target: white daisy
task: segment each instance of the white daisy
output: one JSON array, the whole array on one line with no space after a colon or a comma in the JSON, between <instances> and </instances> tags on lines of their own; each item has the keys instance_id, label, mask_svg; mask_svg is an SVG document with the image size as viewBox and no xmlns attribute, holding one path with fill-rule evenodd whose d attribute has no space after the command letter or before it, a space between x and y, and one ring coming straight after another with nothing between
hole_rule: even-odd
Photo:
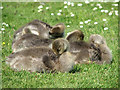
<instances>
[{"instance_id":1,"label":"white daisy","mask_svg":"<svg viewBox=\"0 0 120 90\"><path fill-rule=\"evenodd\" d=\"M118 4L112 4L112 6L118 6Z\"/></svg>"},{"instance_id":2,"label":"white daisy","mask_svg":"<svg viewBox=\"0 0 120 90\"><path fill-rule=\"evenodd\" d=\"M101 6L101 4L97 4L96 6Z\"/></svg>"},{"instance_id":3,"label":"white daisy","mask_svg":"<svg viewBox=\"0 0 120 90\"><path fill-rule=\"evenodd\" d=\"M10 25L6 24L6 28L7 27Z\"/></svg>"},{"instance_id":4,"label":"white daisy","mask_svg":"<svg viewBox=\"0 0 120 90\"><path fill-rule=\"evenodd\" d=\"M83 26L80 26L80 28L83 28Z\"/></svg>"},{"instance_id":5,"label":"white daisy","mask_svg":"<svg viewBox=\"0 0 120 90\"><path fill-rule=\"evenodd\" d=\"M94 22L95 25L99 23L98 22Z\"/></svg>"},{"instance_id":6,"label":"white daisy","mask_svg":"<svg viewBox=\"0 0 120 90\"><path fill-rule=\"evenodd\" d=\"M103 21L106 21L106 19L103 19Z\"/></svg>"},{"instance_id":7,"label":"white daisy","mask_svg":"<svg viewBox=\"0 0 120 90\"><path fill-rule=\"evenodd\" d=\"M116 15L118 16L118 11L116 9L115 14Z\"/></svg>"},{"instance_id":8,"label":"white daisy","mask_svg":"<svg viewBox=\"0 0 120 90\"><path fill-rule=\"evenodd\" d=\"M2 31L6 29L5 28L1 28Z\"/></svg>"},{"instance_id":9,"label":"white daisy","mask_svg":"<svg viewBox=\"0 0 120 90\"><path fill-rule=\"evenodd\" d=\"M104 30L108 30L108 27L105 27Z\"/></svg>"},{"instance_id":10,"label":"white daisy","mask_svg":"<svg viewBox=\"0 0 120 90\"><path fill-rule=\"evenodd\" d=\"M67 1L64 1L64 4L67 4Z\"/></svg>"},{"instance_id":11,"label":"white daisy","mask_svg":"<svg viewBox=\"0 0 120 90\"><path fill-rule=\"evenodd\" d=\"M82 6L82 4L80 3L78 4L76 5L78 6Z\"/></svg>"},{"instance_id":12,"label":"white daisy","mask_svg":"<svg viewBox=\"0 0 120 90\"><path fill-rule=\"evenodd\" d=\"M64 8L67 8L67 6L64 6Z\"/></svg>"},{"instance_id":13,"label":"white daisy","mask_svg":"<svg viewBox=\"0 0 120 90\"><path fill-rule=\"evenodd\" d=\"M93 10L97 10L97 7L96 7L94 8L93 9Z\"/></svg>"},{"instance_id":14,"label":"white daisy","mask_svg":"<svg viewBox=\"0 0 120 90\"><path fill-rule=\"evenodd\" d=\"M41 5L37 8L40 9L44 7Z\"/></svg>"},{"instance_id":15,"label":"white daisy","mask_svg":"<svg viewBox=\"0 0 120 90\"><path fill-rule=\"evenodd\" d=\"M54 14L55 13L51 13L52 17Z\"/></svg>"},{"instance_id":16,"label":"white daisy","mask_svg":"<svg viewBox=\"0 0 120 90\"><path fill-rule=\"evenodd\" d=\"M74 17L74 14L71 14L71 17Z\"/></svg>"},{"instance_id":17,"label":"white daisy","mask_svg":"<svg viewBox=\"0 0 120 90\"><path fill-rule=\"evenodd\" d=\"M83 24L83 22L80 22L80 24Z\"/></svg>"},{"instance_id":18,"label":"white daisy","mask_svg":"<svg viewBox=\"0 0 120 90\"><path fill-rule=\"evenodd\" d=\"M74 6L74 3L71 3L71 6Z\"/></svg>"},{"instance_id":19,"label":"white daisy","mask_svg":"<svg viewBox=\"0 0 120 90\"><path fill-rule=\"evenodd\" d=\"M49 9L49 7L46 7L46 9Z\"/></svg>"},{"instance_id":20,"label":"white daisy","mask_svg":"<svg viewBox=\"0 0 120 90\"><path fill-rule=\"evenodd\" d=\"M3 9L2 5L0 8L1 9Z\"/></svg>"},{"instance_id":21,"label":"white daisy","mask_svg":"<svg viewBox=\"0 0 120 90\"><path fill-rule=\"evenodd\" d=\"M92 21L90 20L89 18L88 22Z\"/></svg>"},{"instance_id":22,"label":"white daisy","mask_svg":"<svg viewBox=\"0 0 120 90\"><path fill-rule=\"evenodd\" d=\"M89 1L85 1L86 4L91 3Z\"/></svg>"},{"instance_id":23,"label":"white daisy","mask_svg":"<svg viewBox=\"0 0 120 90\"><path fill-rule=\"evenodd\" d=\"M67 27L70 27L70 25L67 25Z\"/></svg>"},{"instance_id":24,"label":"white daisy","mask_svg":"<svg viewBox=\"0 0 120 90\"><path fill-rule=\"evenodd\" d=\"M106 10L101 10L101 12L104 12Z\"/></svg>"},{"instance_id":25,"label":"white daisy","mask_svg":"<svg viewBox=\"0 0 120 90\"><path fill-rule=\"evenodd\" d=\"M59 12L62 12L62 10L59 10Z\"/></svg>"},{"instance_id":26,"label":"white daisy","mask_svg":"<svg viewBox=\"0 0 120 90\"><path fill-rule=\"evenodd\" d=\"M86 25L88 22L89 21L85 21Z\"/></svg>"},{"instance_id":27,"label":"white daisy","mask_svg":"<svg viewBox=\"0 0 120 90\"><path fill-rule=\"evenodd\" d=\"M3 21L2 25L6 25L5 21L4 23Z\"/></svg>"},{"instance_id":28,"label":"white daisy","mask_svg":"<svg viewBox=\"0 0 120 90\"><path fill-rule=\"evenodd\" d=\"M57 13L58 16L62 14L61 13Z\"/></svg>"},{"instance_id":29,"label":"white daisy","mask_svg":"<svg viewBox=\"0 0 120 90\"><path fill-rule=\"evenodd\" d=\"M112 15L112 11L111 13L110 11L108 15L111 16Z\"/></svg>"},{"instance_id":30,"label":"white daisy","mask_svg":"<svg viewBox=\"0 0 120 90\"><path fill-rule=\"evenodd\" d=\"M100 10L102 7L103 6L99 6Z\"/></svg>"},{"instance_id":31,"label":"white daisy","mask_svg":"<svg viewBox=\"0 0 120 90\"><path fill-rule=\"evenodd\" d=\"M108 10L105 10L105 13L108 13Z\"/></svg>"},{"instance_id":32,"label":"white daisy","mask_svg":"<svg viewBox=\"0 0 120 90\"><path fill-rule=\"evenodd\" d=\"M68 2L67 5L70 5L72 3Z\"/></svg>"}]
</instances>

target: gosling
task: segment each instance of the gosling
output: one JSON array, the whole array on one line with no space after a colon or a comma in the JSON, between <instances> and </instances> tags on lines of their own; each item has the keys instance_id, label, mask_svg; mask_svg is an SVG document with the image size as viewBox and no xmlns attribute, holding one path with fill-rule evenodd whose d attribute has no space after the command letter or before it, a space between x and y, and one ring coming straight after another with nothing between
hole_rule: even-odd
<instances>
[{"instance_id":1,"label":"gosling","mask_svg":"<svg viewBox=\"0 0 120 90\"><path fill-rule=\"evenodd\" d=\"M49 39L54 38L54 39L63 37L64 36L64 32L65 26L63 23L58 24L54 26L53 27L46 23L42 21L38 20L34 20L30 22L25 25L16 31L15 31L13 40L13 44L18 41L19 41L19 40L21 37L22 36L25 34L27 34L31 33L37 35L42 38Z\"/></svg>"},{"instance_id":2,"label":"gosling","mask_svg":"<svg viewBox=\"0 0 120 90\"><path fill-rule=\"evenodd\" d=\"M10 65L10 67L16 71L27 70L25 71L34 72L54 72L58 71L63 72L68 72L72 69L74 65L74 61L76 57L76 56L70 53L69 50L69 42L67 40L61 39L56 39L52 44L52 49L47 47L35 47L24 50L14 53L13 53L7 58L6 63L6 64ZM58 47L55 46L60 46Z\"/></svg>"}]
</instances>

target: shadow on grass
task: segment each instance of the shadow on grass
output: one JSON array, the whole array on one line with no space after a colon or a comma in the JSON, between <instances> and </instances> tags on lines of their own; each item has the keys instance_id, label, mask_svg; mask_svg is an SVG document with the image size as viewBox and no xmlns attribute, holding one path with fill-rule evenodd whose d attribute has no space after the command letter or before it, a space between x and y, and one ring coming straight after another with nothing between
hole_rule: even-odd
<instances>
[{"instance_id":1,"label":"shadow on grass","mask_svg":"<svg viewBox=\"0 0 120 90\"><path fill-rule=\"evenodd\" d=\"M69 71L69 73L73 73L80 72L80 67L77 66L79 65L75 65L71 71Z\"/></svg>"}]
</instances>

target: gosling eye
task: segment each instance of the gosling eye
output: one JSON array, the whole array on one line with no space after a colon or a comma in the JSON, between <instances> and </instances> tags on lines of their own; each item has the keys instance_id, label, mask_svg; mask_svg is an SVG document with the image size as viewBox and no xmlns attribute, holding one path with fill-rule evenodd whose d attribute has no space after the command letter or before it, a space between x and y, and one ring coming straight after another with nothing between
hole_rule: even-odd
<instances>
[{"instance_id":1,"label":"gosling eye","mask_svg":"<svg viewBox=\"0 0 120 90\"><path fill-rule=\"evenodd\" d=\"M61 51L59 50L61 49L57 49L57 52Z\"/></svg>"}]
</instances>

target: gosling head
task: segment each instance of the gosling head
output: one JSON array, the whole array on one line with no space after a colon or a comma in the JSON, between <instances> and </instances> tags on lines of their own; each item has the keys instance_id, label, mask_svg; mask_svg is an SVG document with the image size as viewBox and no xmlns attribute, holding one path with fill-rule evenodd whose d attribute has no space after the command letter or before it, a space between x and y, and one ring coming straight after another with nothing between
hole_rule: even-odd
<instances>
[{"instance_id":1,"label":"gosling head","mask_svg":"<svg viewBox=\"0 0 120 90\"><path fill-rule=\"evenodd\" d=\"M70 46L68 41L62 38L57 38L59 39L54 40L52 44L52 48L53 50L58 56L65 52L69 50Z\"/></svg>"},{"instance_id":2,"label":"gosling head","mask_svg":"<svg viewBox=\"0 0 120 90\"><path fill-rule=\"evenodd\" d=\"M77 30L73 31L69 33L68 34L66 37L66 39L70 42L74 42L79 41L84 39L84 35L81 30Z\"/></svg>"},{"instance_id":3,"label":"gosling head","mask_svg":"<svg viewBox=\"0 0 120 90\"><path fill-rule=\"evenodd\" d=\"M106 45L106 42L104 38L100 35L96 34L92 34L89 39L90 43L96 46L97 47L101 45Z\"/></svg>"},{"instance_id":4,"label":"gosling head","mask_svg":"<svg viewBox=\"0 0 120 90\"><path fill-rule=\"evenodd\" d=\"M62 37L64 36L64 32L65 26L63 23L58 23L60 24L57 24L54 26L52 28L49 32L49 37L52 39Z\"/></svg>"}]
</instances>

